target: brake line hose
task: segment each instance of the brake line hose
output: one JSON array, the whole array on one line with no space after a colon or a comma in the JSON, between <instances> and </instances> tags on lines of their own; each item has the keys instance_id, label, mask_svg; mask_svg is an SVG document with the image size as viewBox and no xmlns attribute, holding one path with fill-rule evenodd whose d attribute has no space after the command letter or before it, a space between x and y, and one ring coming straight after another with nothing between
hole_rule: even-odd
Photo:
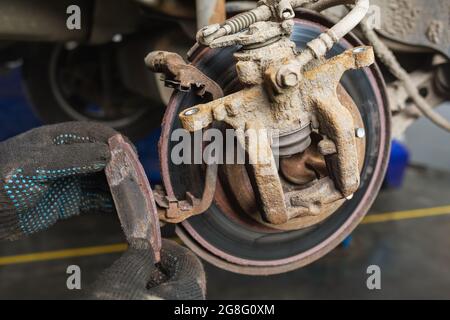
<instances>
[{"instance_id":1,"label":"brake line hose","mask_svg":"<svg viewBox=\"0 0 450 320\"><path fill-rule=\"evenodd\" d=\"M315 58L323 57L333 46L336 43L347 34L353 30L364 18L368 12L370 5L369 0L324 0L313 3L307 3L302 7L313 10L320 11L339 5L351 4L355 5L350 12L331 28L327 31L323 33L313 40L307 43L307 49L300 54L296 59L301 66L305 65Z\"/></svg>"},{"instance_id":2,"label":"brake line hose","mask_svg":"<svg viewBox=\"0 0 450 320\"><path fill-rule=\"evenodd\" d=\"M316 38L310 41L306 45L306 49L288 63L280 67L277 74L277 80L280 86L282 86L280 79L282 79L284 75L292 72L292 70L298 70L298 72L306 65L315 59L321 58L342 38L351 31L365 18L370 6L369 0L325 0L312 3L299 0L292 0L293 7L297 8L297 4L302 7L313 10L321 11L331 7L344 4L355 4L351 11L331 28L321 34ZM303 1L303 5L299 4Z\"/></svg>"}]
</instances>

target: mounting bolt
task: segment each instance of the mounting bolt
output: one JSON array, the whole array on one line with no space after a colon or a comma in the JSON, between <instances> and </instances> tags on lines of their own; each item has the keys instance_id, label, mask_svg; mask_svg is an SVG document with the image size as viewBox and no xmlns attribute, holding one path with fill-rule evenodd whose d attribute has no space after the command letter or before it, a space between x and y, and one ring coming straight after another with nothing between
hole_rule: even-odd
<instances>
[{"instance_id":1,"label":"mounting bolt","mask_svg":"<svg viewBox=\"0 0 450 320\"><path fill-rule=\"evenodd\" d=\"M276 80L278 85L283 88L288 87L292 87L296 86L299 82L301 78L301 76L299 70L296 65L288 64L285 65L280 67L279 71L278 69Z\"/></svg>"},{"instance_id":2,"label":"mounting bolt","mask_svg":"<svg viewBox=\"0 0 450 320\"><path fill-rule=\"evenodd\" d=\"M290 87L291 87L295 86L298 82L298 77L296 73L289 73L285 75L282 75L282 82L283 86Z\"/></svg>"},{"instance_id":3,"label":"mounting bolt","mask_svg":"<svg viewBox=\"0 0 450 320\"><path fill-rule=\"evenodd\" d=\"M356 137L361 139L365 137L366 133L365 135L365 129L363 128L357 128L355 131L355 133Z\"/></svg>"}]
</instances>

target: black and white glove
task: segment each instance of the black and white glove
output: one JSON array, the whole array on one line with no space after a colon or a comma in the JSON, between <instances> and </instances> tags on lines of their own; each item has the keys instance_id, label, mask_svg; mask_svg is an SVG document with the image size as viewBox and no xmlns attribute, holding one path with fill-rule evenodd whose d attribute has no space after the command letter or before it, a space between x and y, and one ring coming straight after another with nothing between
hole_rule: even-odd
<instances>
[{"instance_id":1,"label":"black and white glove","mask_svg":"<svg viewBox=\"0 0 450 320\"><path fill-rule=\"evenodd\" d=\"M153 255L146 242L141 240L132 242L129 249L109 268L105 271L94 284L89 298L96 299L119 300L200 300L205 299L206 282L203 268L201 262L192 252L170 240L163 240L160 266L156 267Z\"/></svg>"},{"instance_id":2,"label":"black and white glove","mask_svg":"<svg viewBox=\"0 0 450 320\"><path fill-rule=\"evenodd\" d=\"M113 201L105 178L104 169L111 158L107 139L117 134L115 130L96 123L84 122L69 122L37 128L0 143L0 240L14 240L48 228L61 219L65 219L88 211L114 211ZM205 299L205 275L200 261L191 252L171 241L163 241L161 256L161 268L155 267L154 258L149 247L143 240L131 241L129 250L108 269L102 274L88 298L107 299Z\"/></svg>"}]
</instances>

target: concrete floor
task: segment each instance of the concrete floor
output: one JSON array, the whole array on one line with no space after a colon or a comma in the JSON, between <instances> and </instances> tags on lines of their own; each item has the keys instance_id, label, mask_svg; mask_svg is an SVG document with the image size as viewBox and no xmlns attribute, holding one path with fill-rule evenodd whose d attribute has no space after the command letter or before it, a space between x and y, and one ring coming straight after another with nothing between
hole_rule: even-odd
<instances>
[{"instance_id":1,"label":"concrete floor","mask_svg":"<svg viewBox=\"0 0 450 320\"><path fill-rule=\"evenodd\" d=\"M411 299L450 298L450 211L448 215L362 225L354 232L350 247L337 249L321 260L305 268L285 274L267 277L252 277L233 274L206 264L209 299L348 299ZM52 298L67 299L79 297L81 292L66 290L66 267L75 263L81 267L83 288L93 281L103 269L109 266L121 254L106 254L95 256L4 266L0 266L0 299ZM104 215L80 216L60 223L48 231L18 242L0 244L0 257L35 252L119 243L124 241L116 217ZM378 213L450 205L450 174L413 168L408 170L404 187L399 190L382 191L371 212ZM367 267L373 264L380 265L382 274L382 290L372 292L366 288Z\"/></svg>"}]
</instances>

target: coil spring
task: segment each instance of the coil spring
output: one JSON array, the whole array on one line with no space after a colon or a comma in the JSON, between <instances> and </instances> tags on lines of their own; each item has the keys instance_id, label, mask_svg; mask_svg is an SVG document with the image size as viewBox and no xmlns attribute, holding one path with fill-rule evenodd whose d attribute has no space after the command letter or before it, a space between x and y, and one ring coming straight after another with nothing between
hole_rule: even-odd
<instances>
[{"instance_id":1,"label":"coil spring","mask_svg":"<svg viewBox=\"0 0 450 320\"><path fill-rule=\"evenodd\" d=\"M258 19L255 13L250 11L251 12L247 12L243 13L231 18L225 22L225 25L229 26L231 30L230 34L231 33L236 33L242 31L242 30L247 28L252 24L258 21Z\"/></svg>"}]
</instances>

